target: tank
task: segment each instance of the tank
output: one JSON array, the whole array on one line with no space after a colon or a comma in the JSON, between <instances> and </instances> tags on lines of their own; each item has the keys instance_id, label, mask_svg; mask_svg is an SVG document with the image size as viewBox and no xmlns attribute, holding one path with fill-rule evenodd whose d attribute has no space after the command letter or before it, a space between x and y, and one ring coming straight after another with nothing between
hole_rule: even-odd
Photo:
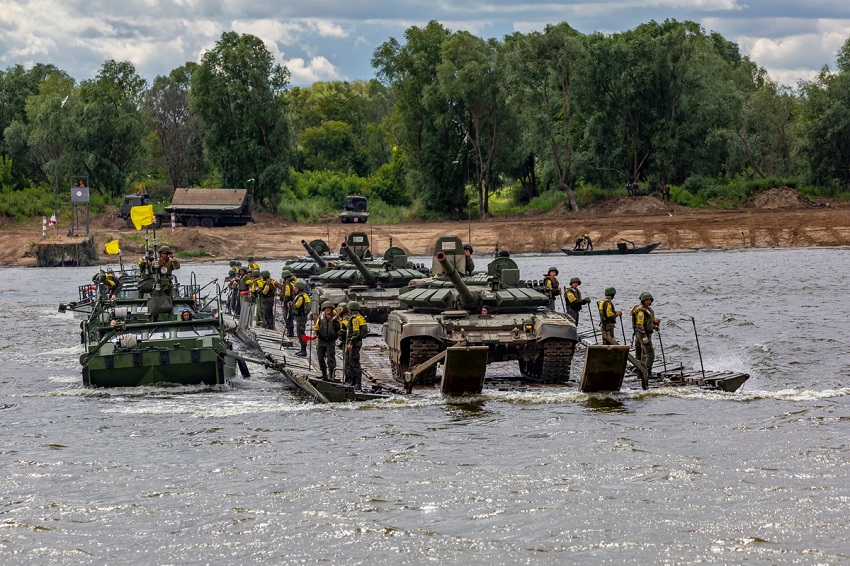
<instances>
[{"instance_id":1,"label":"tank","mask_svg":"<svg viewBox=\"0 0 850 566\"><path fill-rule=\"evenodd\" d=\"M388 348L393 377L404 384L404 373L451 346L488 346L487 364L516 360L521 374L530 380L542 383L566 383L570 378L570 366L578 337L575 322L566 314L547 310L548 297L533 289L519 285L519 269L510 258L498 258L498 265L490 265L487 272L462 277L455 267L463 254L458 241L459 257L453 258L442 249L435 256L435 263L443 273L438 277L410 286L399 295L400 309L390 313L382 331ZM419 375L418 383L429 384L436 382L436 366Z\"/></svg>"},{"instance_id":2,"label":"tank","mask_svg":"<svg viewBox=\"0 0 850 566\"><path fill-rule=\"evenodd\" d=\"M324 270L312 280L315 284L311 304L315 310L327 299L335 304L344 301L357 300L361 306L361 313L369 322L382 323L386 321L389 313L399 307L398 295L400 289L405 287L413 280L425 277L420 269L406 267L408 264L406 254L399 248L389 248L394 252L384 254L384 259L363 260L365 249L344 242L340 248L349 261Z\"/></svg>"},{"instance_id":3,"label":"tank","mask_svg":"<svg viewBox=\"0 0 850 566\"><path fill-rule=\"evenodd\" d=\"M330 248L324 240L316 239L308 243L304 240L300 240L302 245L309 255L284 262L286 267L288 267L297 278L308 280L319 274L321 270L331 266L336 265L342 262L339 255L334 255L330 254Z\"/></svg>"}]
</instances>

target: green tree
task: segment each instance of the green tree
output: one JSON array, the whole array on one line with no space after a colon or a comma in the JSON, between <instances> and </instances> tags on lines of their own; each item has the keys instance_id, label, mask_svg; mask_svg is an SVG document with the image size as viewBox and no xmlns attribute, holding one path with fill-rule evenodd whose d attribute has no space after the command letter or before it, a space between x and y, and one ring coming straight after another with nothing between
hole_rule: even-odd
<instances>
[{"instance_id":1,"label":"green tree","mask_svg":"<svg viewBox=\"0 0 850 566\"><path fill-rule=\"evenodd\" d=\"M460 133L468 146L478 195L479 212L482 217L487 216L490 193L495 189L498 159L516 125L514 112L507 102L503 88L507 70L502 62L501 44L494 40L485 41L467 32L456 32L442 44L440 62L437 67L437 76L441 92L448 102L447 107L455 113L455 122Z\"/></svg>"},{"instance_id":2,"label":"green tree","mask_svg":"<svg viewBox=\"0 0 850 566\"><path fill-rule=\"evenodd\" d=\"M138 170L142 156L142 141L147 132L141 107L147 82L138 75L132 63L108 60L102 66L95 79L80 83L79 98L69 109L73 130L68 134L65 149L75 176L86 174L92 187L115 196L125 193L129 171Z\"/></svg>"},{"instance_id":3,"label":"green tree","mask_svg":"<svg viewBox=\"0 0 850 566\"><path fill-rule=\"evenodd\" d=\"M192 74L198 67L193 62L185 65L172 71L167 77L161 76L157 77L145 96L145 107L147 111L148 125L155 134L156 146L156 161L164 167L174 188L199 185L202 180L204 124L200 117L191 112L189 106L189 95Z\"/></svg>"},{"instance_id":4,"label":"green tree","mask_svg":"<svg viewBox=\"0 0 850 566\"><path fill-rule=\"evenodd\" d=\"M408 186L413 194L420 195L427 209L456 217L464 213L467 203L465 191L469 168L467 144L456 120L458 110L448 108L448 102L437 81L437 68L441 60L441 45L452 34L437 22L431 21L424 28L412 27L405 31L405 45L393 38L379 46L374 53L371 65L377 69L378 77L391 86L395 104L387 127L396 146L406 154L405 160Z\"/></svg>"},{"instance_id":5,"label":"green tree","mask_svg":"<svg viewBox=\"0 0 850 566\"><path fill-rule=\"evenodd\" d=\"M260 39L252 35L225 32L213 48L204 54L200 68L193 73L190 104L193 111L202 117L207 128L204 143L209 161L217 168L224 184L231 187L243 187L253 179L249 185L256 200L270 209L275 208L281 185L288 178L289 166L288 157L289 130L286 118L286 102L283 94L288 85L289 77L288 70L274 62L274 58Z\"/></svg>"},{"instance_id":6,"label":"green tree","mask_svg":"<svg viewBox=\"0 0 850 566\"><path fill-rule=\"evenodd\" d=\"M322 170L342 171L350 173L361 174L362 170L358 166L360 162L358 155L353 129L349 123L331 120L323 122L319 125L309 127L302 131L299 137L299 148L303 154L303 162L306 169L317 171Z\"/></svg>"},{"instance_id":7,"label":"green tree","mask_svg":"<svg viewBox=\"0 0 850 566\"><path fill-rule=\"evenodd\" d=\"M522 109L523 137L528 139L526 155L538 155L551 161L558 178L559 187L567 196L572 210L577 211L579 207L572 186L572 166L573 140L576 135L573 86L581 65L587 65L585 49L581 35L565 23L547 26L542 33L536 31L526 36L516 35L508 39L509 51L507 68L511 70L509 81L514 103ZM533 158L526 158L523 163L533 163Z\"/></svg>"}]
</instances>

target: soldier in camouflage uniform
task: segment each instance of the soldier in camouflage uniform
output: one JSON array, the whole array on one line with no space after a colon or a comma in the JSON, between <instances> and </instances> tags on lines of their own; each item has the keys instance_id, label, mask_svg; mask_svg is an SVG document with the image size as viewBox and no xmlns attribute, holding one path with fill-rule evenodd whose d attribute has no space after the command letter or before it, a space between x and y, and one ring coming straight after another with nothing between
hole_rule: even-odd
<instances>
[{"instance_id":1,"label":"soldier in camouflage uniform","mask_svg":"<svg viewBox=\"0 0 850 566\"><path fill-rule=\"evenodd\" d=\"M598 306L600 317L600 328L602 332L603 343L614 345L618 344L614 336L617 317L622 317L622 311L616 310L613 304L613 299L616 294L616 288L610 287L605 290L605 298L598 302Z\"/></svg>"},{"instance_id":2,"label":"soldier in camouflage uniform","mask_svg":"<svg viewBox=\"0 0 850 566\"><path fill-rule=\"evenodd\" d=\"M323 379L328 379L332 377L336 367L335 350L335 342L340 334L340 322L334 311L334 305L329 301L322 302L322 311L317 318L314 325L314 329L318 338L317 347L317 354L319 365Z\"/></svg>"},{"instance_id":3,"label":"soldier in camouflage uniform","mask_svg":"<svg viewBox=\"0 0 850 566\"><path fill-rule=\"evenodd\" d=\"M368 333L368 327L366 319L359 312L360 307L358 302L354 301L350 301L347 306L350 313L350 317L348 321L346 354L347 364L347 368L350 374L351 384L360 389L362 381L362 370L360 362L360 353L362 346L362 342Z\"/></svg>"},{"instance_id":4,"label":"soldier in camouflage uniform","mask_svg":"<svg viewBox=\"0 0 850 566\"><path fill-rule=\"evenodd\" d=\"M650 293L645 292L640 295L641 302L635 313L635 340L636 352L638 343L640 344L640 358L641 362L648 373L647 378L651 376L652 368L655 358L654 348L652 342L652 333L658 329L660 322L655 316L651 305L654 300Z\"/></svg>"},{"instance_id":5,"label":"soldier in camouflage uniform","mask_svg":"<svg viewBox=\"0 0 850 566\"><path fill-rule=\"evenodd\" d=\"M566 311L574 320L577 325L578 323L580 313L583 305L590 303L590 298L582 298L581 292L578 288L582 281L577 277L573 277L570 281L570 285L565 288L564 295L566 302Z\"/></svg>"}]
</instances>

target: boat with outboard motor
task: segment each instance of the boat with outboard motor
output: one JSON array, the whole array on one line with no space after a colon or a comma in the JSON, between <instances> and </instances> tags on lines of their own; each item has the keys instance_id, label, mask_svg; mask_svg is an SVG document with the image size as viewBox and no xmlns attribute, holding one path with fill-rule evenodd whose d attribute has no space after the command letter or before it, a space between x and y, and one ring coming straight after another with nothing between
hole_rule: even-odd
<instances>
[{"instance_id":1,"label":"boat with outboard motor","mask_svg":"<svg viewBox=\"0 0 850 566\"><path fill-rule=\"evenodd\" d=\"M589 249L578 249L574 247L562 247L561 251L567 255L572 256L612 255L648 254L657 248L662 242L655 242L640 246L635 245L632 241L622 241L617 243L617 246L613 248Z\"/></svg>"}]
</instances>

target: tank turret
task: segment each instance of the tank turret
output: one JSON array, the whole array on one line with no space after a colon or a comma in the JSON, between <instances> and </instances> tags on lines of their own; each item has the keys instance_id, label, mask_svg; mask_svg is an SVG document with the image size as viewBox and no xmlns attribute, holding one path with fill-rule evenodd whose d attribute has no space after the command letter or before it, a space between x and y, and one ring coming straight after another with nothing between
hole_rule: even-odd
<instances>
[{"instance_id":1,"label":"tank turret","mask_svg":"<svg viewBox=\"0 0 850 566\"><path fill-rule=\"evenodd\" d=\"M474 309L479 306L479 298L466 284L458 273L454 266L447 258L444 252L438 252L436 256L437 261L441 266L446 276L454 286L458 293L459 299L459 306L465 310L469 310Z\"/></svg>"},{"instance_id":2,"label":"tank turret","mask_svg":"<svg viewBox=\"0 0 850 566\"><path fill-rule=\"evenodd\" d=\"M361 259L351 248L345 241L341 246L341 248L348 257L351 262L356 266L362 277L364 283L368 284L372 283L377 279L373 271L366 267Z\"/></svg>"},{"instance_id":3,"label":"tank turret","mask_svg":"<svg viewBox=\"0 0 850 566\"><path fill-rule=\"evenodd\" d=\"M327 263L313 248L306 240L301 240L301 244L305 249L310 257L314 260L320 269L327 267Z\"/></svg>"}]
</instances>

